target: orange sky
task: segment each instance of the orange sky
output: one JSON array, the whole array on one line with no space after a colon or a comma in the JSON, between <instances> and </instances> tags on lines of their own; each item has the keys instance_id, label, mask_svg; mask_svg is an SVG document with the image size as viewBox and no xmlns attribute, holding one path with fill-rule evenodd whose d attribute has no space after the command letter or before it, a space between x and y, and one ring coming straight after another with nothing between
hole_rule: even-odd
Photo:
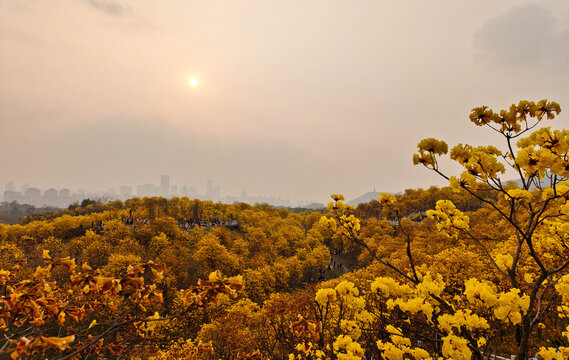
<instances>
[{"instance_id":1,"label":"orange sky","mask_svg":"<svg viewBox=\"0 0 569 360\"><path fill-rule=\"evenodd\" d=\"M340 192L350 199L374 188L385 192L444 183L424 169L412 166L411 157L418 141L426 136L446 139L451 145L460 142L479 144L497 140L487 131L470 125L466 117L473 106L486 105L501 108L521 99L552 99L569 109L569 4L566 0L524 1L303 1L71 0L1 0L0 13L0 186L9 181L39 187L104 189L124 185L158 183L160 174L171 174L172 184L193 185L203 194L207 178L221 184L222 194L255 193L326 202L328 194ZM552 126L567 129L568 118L566 109ZM199 87L188 87L189 76L199 79Z\"/></svg>"}]
</instances>

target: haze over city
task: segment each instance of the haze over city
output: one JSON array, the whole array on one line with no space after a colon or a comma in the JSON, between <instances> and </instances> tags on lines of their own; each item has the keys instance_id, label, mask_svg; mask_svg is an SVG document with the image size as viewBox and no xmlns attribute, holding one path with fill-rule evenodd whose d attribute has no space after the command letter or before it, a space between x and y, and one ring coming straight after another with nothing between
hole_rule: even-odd
<instances>
[{"instance_id":1,"label":"haze over city","mask_svg":"<svg viewBox=\"0 0 569 360\"><path fill-rule=\"evenodd\" d=\"M428 136L444 139L452 145L461 142L484 144L495 140L486 130L474 128L467 120L471 108L485 104L499 110L522 99L537 100L545 98L558 102L564 110L569 107L569 3L565 0L526 1L309 1L266 2L111 0L71 1L1 0L0 13L0 183L28 184L38 188L104 189L158 182L160 174L170 174L175 183L197 186L197 193L205 193L206 180L211 179L222 188L223 196L247 193L326 202L330 193L343 192L349 200L373 189L394 192L445 182L421 167L413 167L411 157L418 141ZM566 110L556 119L556 128L567 128L568 119Z\"/></svg>"}]
</instances>

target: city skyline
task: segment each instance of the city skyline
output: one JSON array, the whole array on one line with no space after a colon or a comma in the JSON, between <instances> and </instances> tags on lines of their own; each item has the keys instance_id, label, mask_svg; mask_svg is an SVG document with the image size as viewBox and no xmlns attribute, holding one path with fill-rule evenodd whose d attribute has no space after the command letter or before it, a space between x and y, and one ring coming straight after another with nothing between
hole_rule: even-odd
<instances>
[{"instance_id":1,"label":"city skyline","mask_svg":"<svg viewBox=\"0 0 569 360\"><path fill-rule=\"evenodd\" d=\"M213 180L207 180L204 193L200 193L194 186L185 184L184 185L174 184L170 185L170 175L161 175L159 186L151 183L135 185L118 185L118 190L114 187L110 187L105 190L88 190L84 188L71 189L67 188L52 187L45 189L30 186L28 182L22 184L19 190L12 180L5 184L1 200L5 202L15 201L21 204L27 204L37 206L45 206L66 207L74 203L78 203L87 198L104 201L117 200L125 200L135 197L150 197L159 196L167 198L178 197L184 197L223 202L245 202L249 203L264 202L277 206L288 206L313 203L315 201L298 201L294 204L288 199L283 199L276 195L248 195L247 190L242 190L240 195L221 195L221 186L215 184Z\"/></svg>"},{"instance_id":2,"label":"city skyline","mask_svg":"<svg viewBox=\"0 0 569 360\"><path fill-rule=\"evenodd\" d=\"M566 109L569 101L569 55L569 2L565 0L440 1L435 5L420 1L303 1L271 2L252 0L245 3L213 0L206 3L172 0L170 7L151 0L50 1L2 0L0 8L0 183L33 181L34 186L103 189L128 184L157 183L152 174L169 174L180 183L204 184L212 178L229 194L239 194L242 189L261 194L273 194L292 199L314 199L325 203L334 192L353 198L374 187L389 192L446 184L445 180L412 165L412 156L420 140L434 136L453 144L498 144L494 135L477 128L465 131L471 108L486 105L498 111L522 100L554 100ZM563 110L556 122L567 129L568 116ZM440 165L451 172L458 169L448 160Z\"/></svg>"}]
</instances>

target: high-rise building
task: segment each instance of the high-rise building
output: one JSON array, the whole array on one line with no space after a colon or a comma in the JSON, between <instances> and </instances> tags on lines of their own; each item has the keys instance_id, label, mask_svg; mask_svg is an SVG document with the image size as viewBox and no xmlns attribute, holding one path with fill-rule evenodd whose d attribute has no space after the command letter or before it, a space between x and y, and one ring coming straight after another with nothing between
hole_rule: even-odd
<instances>
[{"instance_id":1,"label":"high-rise building","mask_svg":"<svg viewBox=\"0 0 569 360\"><path fill-rule=\"evenodd\" d=\"M206 191L206 197L210 199L213 197L213 181L211 180L207 180Z\"/></svg>"},{"instance_id":2,"label":"high-rise building","mask_svg":"<svg viewBox=\"0 0 569 360\"><path fill-rule=\"evenodd\" d=\"M6 202L14 202L12 201L21 202L22 200L22 195L21 193L16 191L12 191L6 190L4 193L3 200Z\"/></svg>"},{"instance_id":3,"label":"high-rise building","mask_svg":"<svg viewBox=\"0 0 569 360\"><path fill-rule=\"evenodd\" d=\"M140 197L150 197L154 196L154 185L152 184L144 184L146 185L141 185L137 186L137 195Z\"/></svg>"},{"instance_id":4,"label":"high-rise building","mask_svg":"<svg viewBox=\"0 0 569 360\"><path fill-rule=\"evenodd\" d=\"M211 180L207 180L207 186L206 195L207 199L211 200L218 201L220 197L220 187L219 185L215 186L213 186L213 181Z\"/></svg>"},{"instance_id":5,"label":"high-rise building","mask_svg":"<svg viewBox=\"0 0 569 360\"><path fill-rule=\"evenodd\" d=\"M50 188L44 192L44 203L50 206L58 206L59 194L57 190L53 188Z\"/></svg>"},{"instance_id":6,"label":"high-rise building","mask_svg":"<svg viewBox=\"0 0 569 360\"><path fill-rule=\"evenodd\" d=\"M69 189L65 188L61 189L60 189L58 193L59 197L59 206L61 207L65 207L71 204L72 200L71 196L71 192Z\"/></svg>"},{"instance_id":7,"label":"high-rise building","mask_svg":"<svg viewBox=\"0 0 569 360\"><path fill-rule=\"evenodd\" d=\"M9 182L5 184L5 189L3 190L12 192L16 191L16 189L12 181L9 181Z\"/></svg>"},{"instance_id":8,"label":"high-rise building","mask_svg":"<svg viewBox=\"0 0 569 360\"><path fill-rule=\"evenodd\" d=\"M121 198L126 199L128 199L132 197L132 187L130 186L120 186L120 194Z\"/></svg>"},{"instance_id":9,"label":"high-rise building","mask_svg":"<svg viewBox=\"0 0 569 360\"><path fill-rule=\"evenodd\" d=\"M168 175L163 175L161 176L160 191L160 195L164 197L168 197L170 193L169 191L170 189L170 176Z\"/></svg>"}]
</instances>

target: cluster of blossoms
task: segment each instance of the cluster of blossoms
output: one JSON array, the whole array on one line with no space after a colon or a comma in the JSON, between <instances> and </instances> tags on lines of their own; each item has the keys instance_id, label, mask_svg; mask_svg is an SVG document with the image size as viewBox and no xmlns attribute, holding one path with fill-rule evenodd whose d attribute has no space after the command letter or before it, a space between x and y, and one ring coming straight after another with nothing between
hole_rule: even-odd
<instances>
[{"instance_id":1,"label":"cluster of blossoms","mask_svg":"<svg viewBox=\"0 0 569 360\"><path fill-rule=\"evenodd\" d=\"M509 189L504 191L506 192L504 195L505 199L511 201L521 201L530 202L532 199L532 194L528 191L523 189L519 189L518 188L514 189Z\"/></svg>"},{"instance_id":2,"label":"cluster of blossoms","mask_svg":"<svg viewBox=\"0 0 569 360\"><path fill-rule=\"evenodd\" d=\"M159 350L155 355L150 358L152 360L166 360L175 359L194 360L198 360L202 354L213 354L213 347L212 342L205 342L180 339L176 342L169 345L168 349L164 350Z\"/></svg>"},{"instance_id":3,"label":"cluster of blossoms","mask_svg":"<svg viewBox=\"0 0 569 360\"><path fill-rule=\"evenodd\" d=\"M456 161L465 168L463 178L467 179L466 174L469 174L483 181L487 181L489 179L494 179L498 177L498 173L504 173L505 169L504 165L498 161L498 157L502 155L502 152L493 146L485 146L473 147L470 145L457 144L451 151L450 158Z\"/></svg>"},{"instance_id":4,"label":"cluster of blossoms","mask_svg":"<svg viewBox=\"0 0 569 360\"><path fill-rule=\"evenodd\" d=\"M351 281L342 281L334 288L325 288L318 290L315 296L315 301L319 306L328 324L337 323L341 332L335 339L333 345L333 351L336 355L338 359L351 360L361 359L364 353L361 345L357 342L362 333L362 328L370 325L374 320L372 315L365 309L366 303L365 298L361 296L358 288Z\"/></svg>"},{"instance_id":5,"label":"cluster of blossoms","mask_svg":"<svg viewBox=\"0 0 569 360\"><path fill-rule=\"evenodd\" d=\"M422 313L426 317L427 321L432 322L433 313L437 307L437 303L432 296L439 297L444 288L444 284L440 275L435 279L432 278L431 274L427 274L422 277L422 281L413 288L405 284L402 285L390 278L384 277L377 278L372 282L371 287L372 293L388 297L386 304L387 308L391 310L398 306L404 312L412 314Z\"/></svg>"},{"instance_id":6,"label":"cluster of blossoms","mask_svg":"<svg viewBox=\"0 0 569 360\"><path fill-rule=\"evenodd\" d=\"M181 297L184 304L189 305L195 304L199 307L207 307L208 304L217 300L217 296L223 293L228 295L233 298L237 297L237 292L243 289L243 279L241 275L229 278L224 278L219 270L217 271L210 273L207 281L201 280L197 281L199 286L184 290L181 290Z\"/></svg>"},{"instance_id":7,"label":"cluster of blossoms","mask_svg":"<svg viewBox=\"0 0 569 360\"><path fill-rule=\"evenodd\" d=\"M391 342L384 342L380 340L376 342L378 349L382 351L383 356L388 359L402 359L409 355L414 359L420 360L423 359L431 359L428 352L422 348L412 347L410 339L405 337L402 330L391 325L387 325L385 330L389 333Z\"/></svg>"},{"instance_id":8,"label":"cluster of blossoms","mask_svg":"<svg viewBox=\"0 0 569 360\"><path fill-rule=\"evenodd\" d=\"M334 233L339 227L341 230L340 235L354 235L358 234L361 228L360 220L353 215L355 208L352 206L344 202L344 196L340 194L334 194L330 196L335 201L328 203L327 208L332 214L334 217L330 218L324 216L319 220L320 225L333 231Z\"/></svg>"},{"instance_id":9,"label":"cluster of blossoms","mask_svg":"<svg viewBox=\"0 0 569 360\"><path fill-rule=\"evenodd\" d=\"M149 310L161 304L163 300L162 294L152 282L162 278L164 265L150 262L128 266L125 276L117 278L103 276L99 269L93 269L85 263L77 267L73 258L52 259L48 251L44 249L43 256L45 267L38 267L32 275L21 273L19 264L0 271L0 331L6 340L1 351L8 351L13 359L24 358L34 358L79 357L86 353L103 355L109 353L114 355L124 350L122 343L105 342L105 334L120 333L119 337L141 339L151 335L159 321L164 321L157 312ZM187 302L188 307L204 307L222 292L234 297L242 287L240 278L226 279L218 272L213 272L207 281L200 281L198 286L182 293L182 299ZM187 359L197 359L197 354L211 349L211 344L185 342L177 347L185 354ZM50 336L59 332L60 336Z\"/></svg>"},{"instance_id":10,"label":"cluster of blossoms","mask_svg":"<svg viewBox=\"0 0 569 360\"><path fill-rule=\"evenodd\" d=\"M497 113L485 106L474 108L469 117L472 122L478 126L491 125L496 124L499 131L503 133L514 134L518 133L522 131L522 126L528 119L528 117L535 118L540 121L545 117L551 120L561 111L559 104L555 102L549 102L544 99L537 102L523 100L517 104L512 104L508 110L502 110Z\"/></svg>"},{"instance_id":11,"label":"cluster of blossoms","mask_svg":"<svg viewBox=\"0 0 569 360\"><path fill-rule=\"evenodd\" d=\"M465 282L465 287L464 294L469 303L476 307L481 307L493 310L493 314L496 319L504 321L507 320L516 325L521 323L522 317L529 309L529 296L524 294L520 295L520 289L513 288L506 292L496 292L491 285L473 278Z\"/></svg>"},{"instance_id":12,"label":"cluster of blossoms","mask_svg":"<svg viewBox=\"0 0 569 360\"><path fill-rule=\"evenodd\" d=\"M333 348L338 360L359 360L363 358L364 352L360 344L356 342L348 335L339 335L333 345Z\"/></svg>"},{"instance_id":13,"label":"cluster of blossoms","mask_svg":"<svg viewBox=\"0 0 569 360\"><path fill-rule=\"evenodd\" d=\"M477 328L486 330L489 326L486 320L468 310L458 310L452 313L441 313L438 300L445 288L441 275L434 278L428 273L422 276L421 282L413 287L398 282L388 277L376 278L371 285L372 293L388 297L386 304L391 311L397 306L402 311L413 316L422 314L428 324L437 328L443 336L442 354L447 358L458 359L470 359L472 352L469 347L469 341L460 336L462 327L472 331ZM402 359L405 353L417 359L425 359L430 358L426 350L418 347L413 348L409 339L405 338L400 329L390 326L386 329L390 334L391 343L378 341L377 345L387 359ZM477 340L480 345L486 341L483 336L479 336Z\"/></svg>"},{"instance_id":14,"label":"cluster of blossoms","mask_svg":"<svg viewBox=\"0 0 569 360\"><path fill-rule=\"evenodd\" d=\"M115 312L122 308L130 308L132 315L124 316L125 328L143 336L152 326L146 327L146 319L152 321L155 317L146 318L147 307L162 302L162 295L153 284L146 284L143 277L144 272L153 273L160 276L162 267L151 262L129 267L126 275L121 278L103 277L100 270L94 270L86 264L77 268L74 259L66 258L53 259L45 249L42 256L45 263L45 267L38 267L29 279L19 272L19 264L8 270L3 270L0 280L3 296L0 297L0 328L11 345L8 350L13 358L47 355L54 355L72 348L77 349L91 347L90 351L97 353L104 350L103 342L94 335L103 329L112 330L124 323L115 323L104 328L95 319L98 313L106 314ZM52 333L54 326L65 328L64 336L46 336ZM74 334L74 329L80 326L85 320L90 324L86 331ZM107 350L115 351L120 350L120 345L107 345ZM62 280L60 286L54 279L54 271L59 273L58 277ZM139 317L142 322L133 321ZM132 328L127 326L132 322Z\"/></svg>"},{"instance_id":15,"label":"cluster of blossoms","mask_svg":"<svg viewBox=\"0 0 569 360\"><path fill-rule=\"evenodd\" d=\"M530 136L521 139L517 142L517 146L521 149L517 154L516 165L523 170L527 177L535 176L542 180L548 174L558 175L565 178L569 178L569 159L566 157L569 152L569 130L557 130L553 131L548 127L533 132Z\"/></svg>"},{"instance_id":16,"label":"cluster of blossoms","mask_svg":"<svg viewBox=\"0 0 569 360\"><path fill-rule=\"evenodd\" d=\"M439 200L436 204L435 210L431 210L427 211L427 216L437 222L437 230L442 232L449 237L457 238L460 230L469 230L469 217L456 208L452 202L448 200Z\"/></svg>"},{"instance_id":17,"label":"cluster of blossoms","mask_svg":"<svg viewBox=\"0 0 569 360\"><path fill-rule=\"evenodd\" d=\"M322 324L319 322L308 320L299 314L297 320L290 323L290 329L295 337L299 338L299 342L295 347L295 353L289 354L289 360L296 360L308 359L319 360L325 358L325 354L316 344L320 338L322 330Z\"/></svg>"},{"instance_id":18,"label":"cluster of blossoms","mask_svg":"<svg viewBox=\"0 0 569 360\"><path fill-rule=\"evenodd\" d=\"M437 167L436 155L442 155L448 153L448 145L443 141L438 140L433 138L428 138L421 141L418 145L419 153L413 155L413 162L415 165L422 164L427 167Z\"/></svg>"}]
</instances>

